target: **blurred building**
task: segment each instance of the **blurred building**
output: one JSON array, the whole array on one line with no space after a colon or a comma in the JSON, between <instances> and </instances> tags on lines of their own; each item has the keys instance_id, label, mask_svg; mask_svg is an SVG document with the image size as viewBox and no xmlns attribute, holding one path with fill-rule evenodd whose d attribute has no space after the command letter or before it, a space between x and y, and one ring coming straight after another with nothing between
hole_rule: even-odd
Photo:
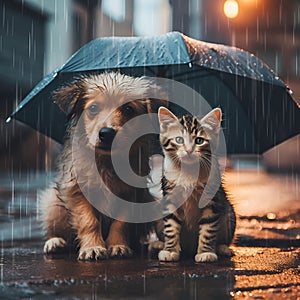
<instances>
[{"instance_id":1,"label":"blurred building","mask_svg":"<svg viewBox=\"0 0 300 300\"><path fill-rule=\"evenodd\" d=\"M160 34L171 30L171 7L168 0L66 0L0 0L1 11L0 16L0 102L0 171L52 168L56 149L60 147L54 142L24 125L14 121L8 124L4 123L7 117L24 97L44 76L63 64L75 51L94 38L108 36L124 36Z\"/></svg>"},{"instance_id":2,"label":"blurred building","mask_svg":"<svg viewBox=\"0 0 300 300\"><path fill-rule=\"evenodd\" d=\"M227 0L191 0L187 1L171 0L173 11L173 30L177 30L197 39L207 41L232 45L245 49L256 55L263 60L290 85L296 96L300 99L300 0L290 0L286 1L278 0L266 0L262 1L254 0L230 0L238 4L238 13L236 17L232 18L227 17L224 12L224 4Z\"/></svg>"}]
</instances>

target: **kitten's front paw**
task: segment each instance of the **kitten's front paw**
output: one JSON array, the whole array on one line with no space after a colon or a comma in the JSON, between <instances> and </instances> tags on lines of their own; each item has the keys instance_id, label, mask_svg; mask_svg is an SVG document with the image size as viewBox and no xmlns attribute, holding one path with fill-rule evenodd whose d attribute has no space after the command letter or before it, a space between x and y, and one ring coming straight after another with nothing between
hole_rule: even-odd
<instances>
[{"instance_id":1,"label":"kitten's front paw","mask_svg":"<svg viewBox=\"0 0 300 300\"><path fill-rule=\"evenodd\" d=\"M234 255L232 251L227 245L223 244L221 245L219 245L218 250L218 254L221 256L228 257L232 257Z\"/></svg>"},{"instance_id":2,"label":"kitten's front paw","mask_svg":"<svg viewBox=\"0 0 300 300\"><path fill-rule=\"evenodd\" d=\"M108 248L109 257L110 256L112 258L120 258L131 257L133 253L132 254L132 250L127 246L125 245L113 245Z\"/></svg>"},{"instance_id":3,"label":"kitten's front paw","mask_svg":"<svg viewBox=\"0 0 300 300\"><path fill-rule=\"evenodd\" d=\"M159 250L159 251L163 249L164 247L164 243L161 241L157 240L157 241L150 242L148 246L148 250L149 252L157 250Z\"/></svg>"},{"instance_id":4,"label":"kitten's front paw","mask_svg":"<svg viewBox=\"0 0 300 300\"><path fill-rule=\"evenodd\" d=\"M94 246L92 247L87 247L82 249L82 248L80 249L78 259L81 260L96 260L107 259L108 257L107 250L105 247L99 246Z\"/></svg>"},{"instance_id":5,"label":"kitten's front paw","mask_svg":"<svg viewBox=\"0 0 300 300\"><path fill-rule=\"evenodd\" d=\"M218 256L215 253L211 252L203 252L205 253L196 254L195 257L195 262L199 263L200 262L214 262L218 260Z\"/></svg>"},{"instance_id":6,"label":"kitten's front paw","mask_svg":"<svg viewBox=\"0 0 300 300\"><path fill-rule=\"evenodd\" d=\"M161 250L158 255L159 261L167 261L171 262L178 261L180 256L179 253L172 251L165 250Z\"/></svg>"},{"instance_id":7,"label":"kitten's front paw","mask_svg":"<svg viewBox=\"0 0 300 300\"><path fill-rule=\"evenodd\" d=\"M44 253L48 253L46 254L58 252L60 250L66 247L67 243L66 242L63 238L56 237L52 237L54 238L51 238L46 241L43 249Z\"/></svg>"}]
</instances>

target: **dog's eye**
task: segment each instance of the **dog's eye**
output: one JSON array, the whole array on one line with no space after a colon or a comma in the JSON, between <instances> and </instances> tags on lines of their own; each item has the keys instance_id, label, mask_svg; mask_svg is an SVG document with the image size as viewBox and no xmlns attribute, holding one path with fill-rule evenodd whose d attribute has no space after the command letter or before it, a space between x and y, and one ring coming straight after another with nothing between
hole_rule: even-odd
<instances>
[{"instance_id":1,"label":"dog's eye","mask_svg":"<svg viewBox=\"0 0 300 300\"><path fill-rule=\"evenodd\" d=\"M134 114L135 111L133 107L129 105L125 105L122 109L122 113L126 116L128 116L128 117Z\"/></svg>"},{"instance_id":2,"label":"dog's eye","mask_svg":"<svg viewBox=\"0 0 300 300\"><path fill-rule=\"evenodd\" d=\"M98 105L97 104L93 104L89 106L88 109L89 113L94 116L94 115L98 114L100 110Z\"/></svg>"}]
</instances>

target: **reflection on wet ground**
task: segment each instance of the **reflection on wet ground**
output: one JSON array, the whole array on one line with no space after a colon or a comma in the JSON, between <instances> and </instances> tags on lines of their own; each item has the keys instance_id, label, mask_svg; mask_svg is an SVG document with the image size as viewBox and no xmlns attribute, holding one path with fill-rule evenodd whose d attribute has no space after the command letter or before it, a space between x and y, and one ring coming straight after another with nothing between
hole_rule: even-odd
<instances>
[{"instance_id":1,"label":"reflection on wet ground","mask_svg":"<svg viewBox=\"0 0 300 300\"><path fill-rule=\"evenodd\" d=\"M78 262L74 254L58 255L54 257L44 256L42 252L42 233L38 219L38 206L35 199L39 189L46 186L52 178L43 174L28 174L24 176L9 178L2 176L0 180L0 235L1 241L0 264L0 299L23 299L146 299L228 299L232 298L255 299L296 299L300 291L300 252L298 248L300 239L300 210L299 175L270 175L258 169L253 171L231 171L226 174L226 183L231 193L235 207L240 217L238 224L236 244L232 247L235 255L232 259L210 264L195 264L190 258L177 263L161 263L146 256L125 260L112 260L92 262Z\"/></svg>"}]
</instances>

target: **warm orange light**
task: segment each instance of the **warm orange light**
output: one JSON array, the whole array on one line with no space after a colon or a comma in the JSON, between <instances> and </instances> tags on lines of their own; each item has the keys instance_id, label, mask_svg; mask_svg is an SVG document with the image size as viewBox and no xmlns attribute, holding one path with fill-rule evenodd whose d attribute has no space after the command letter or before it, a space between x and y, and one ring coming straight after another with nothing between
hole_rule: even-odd
<instances>
[{"instance_id":1,"label":"warm orange light","mask_svg":"<svg viewBox=\"0 0 300 300\"><path fill-rule=\"evenodd\" d=\"M238 13L239 13L239 9L238 2L234 0L229 0L225 1L223 8L225 16L228 18L233 18L237 17Z\"/></svg>"}]
</instances>

